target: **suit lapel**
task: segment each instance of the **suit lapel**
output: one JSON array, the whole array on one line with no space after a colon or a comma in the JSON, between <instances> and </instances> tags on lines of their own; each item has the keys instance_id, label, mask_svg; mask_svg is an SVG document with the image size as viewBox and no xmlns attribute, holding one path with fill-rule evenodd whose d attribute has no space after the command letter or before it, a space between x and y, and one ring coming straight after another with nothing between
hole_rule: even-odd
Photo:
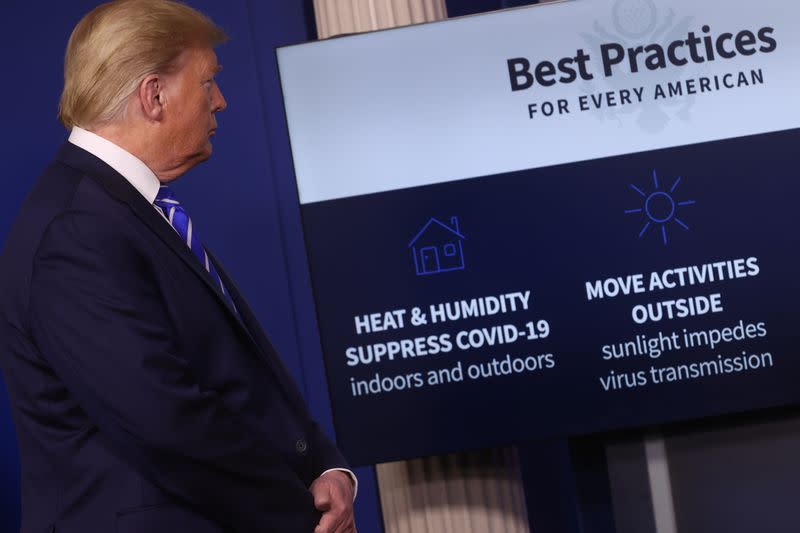
<instances>
[{"instance_id":1,"label":"suit lapel","mask_svg":"<svg viewBox=\"0 0 800 533\"><path fill-rule=\"evenodd\" d=\"M294 381L272 344L267 337L250 307L234 282L211 252L206 250L220 277L228 290L241 318L244 330L277 377L277 381L290 399L290 405L304 405L300 392L292 385Z\"/></svg>"},{"instance_id":2,"label":"suit lapel","mask_svg":"<svg viewBox=\"0 0 800 533\"><path fill-rule=\"evenodd\" d=\"M261 329L252 311L236 285L227 273L218 260L210 250L206 247L206 252L217 271L217 273L225 286L237 310L236 314L237 318L253 344L257 346L262 355L266 355L268 352L267 347L258 339L257 334Z\"/></svg>"},{"instance_id":3,"label":"suit lapel","mask_svg":"<svg viewBox=\"0 0 800 533\"><path fill-rule=\"evenodd\" d=\"M153 206L149 204L139 195L140 200L129 204L134 213L176 253L208 287L216 296L219 301L236 320L243 329L246 329L240 317L232 307L229 301L223 294L220 287L178 234Z\"/></svg>"},{"instance_id":4,"label":"suit lapel","mask_svg":"<svg viewBox=\"0 0 800 533\"><path fill-rule=\"evenodd\" d=\"M92 154L66 141L59 151L56 158L60 161L83 172L96 181L114 198L127 204L136 216L174 252L181 258L184 262L216 296L220 302L234 318L244 332L253 340L239 315L233 309L211 276L170 224L158 212L125 178L104 162ZM228 286L227 279L222 281Z\"/></svg>"}]
</instances>

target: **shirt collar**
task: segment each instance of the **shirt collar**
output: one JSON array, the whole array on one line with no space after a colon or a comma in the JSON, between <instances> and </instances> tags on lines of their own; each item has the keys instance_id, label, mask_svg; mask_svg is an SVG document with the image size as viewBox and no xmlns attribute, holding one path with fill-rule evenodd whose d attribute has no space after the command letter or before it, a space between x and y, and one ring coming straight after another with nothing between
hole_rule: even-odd
<instances>
[{"instance_id":1,"label":"shirt collar","mask_svg":"<svg viewBox=\"0 0 800 533\"><path fill-rule=\"evenodd\" d=\"M160 183L151 169L142 161L127 151L106 139L74 125L70 134L68 141L96 156L122 175L149 203L153 203L159 190Z\"/></svg>"}]
</instances>

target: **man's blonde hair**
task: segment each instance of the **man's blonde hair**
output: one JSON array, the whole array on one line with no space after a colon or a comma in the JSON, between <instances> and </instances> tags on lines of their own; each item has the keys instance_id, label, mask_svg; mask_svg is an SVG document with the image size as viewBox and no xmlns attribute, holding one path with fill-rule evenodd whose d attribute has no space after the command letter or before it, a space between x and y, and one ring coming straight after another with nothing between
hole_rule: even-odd
<instances>
[{"instance_id":1,"label":"man's blonde hair","mask_svg":"<svg viewBox=\"0 0 800 533\"><path fill-rule=\"evenodd\" d=\"M113 121L122 115L128 98L137 88L142 79L150 74L169 72L175 65L175 61L184 50L193 46L214 46L228 40L225 32L204 15L184 4L170 0L118 0L98 6L82 18L71 34L65 55L64 86L59 105L59 118L66 127L78 126L88 128Z\"/></svg>"}]
</instances>

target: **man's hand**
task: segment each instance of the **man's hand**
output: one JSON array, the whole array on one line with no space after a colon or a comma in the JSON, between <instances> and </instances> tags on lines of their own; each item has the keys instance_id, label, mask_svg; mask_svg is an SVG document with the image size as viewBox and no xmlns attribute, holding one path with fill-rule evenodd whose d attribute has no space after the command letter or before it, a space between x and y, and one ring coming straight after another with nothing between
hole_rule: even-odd
<instances>
[{"instance_id":1,"label":"man's hand","mask_svg":"<svg viewBox=\"0 0 800 533\"><path fill-rule=\"evenodd\" d=\"M352 481L348 475L341 471L334 470L327 472L315 480L310 487L316 509L323 513L321 519L313 533L356 533L353 511L354 488Z\"/></svg>"}]
</instances>

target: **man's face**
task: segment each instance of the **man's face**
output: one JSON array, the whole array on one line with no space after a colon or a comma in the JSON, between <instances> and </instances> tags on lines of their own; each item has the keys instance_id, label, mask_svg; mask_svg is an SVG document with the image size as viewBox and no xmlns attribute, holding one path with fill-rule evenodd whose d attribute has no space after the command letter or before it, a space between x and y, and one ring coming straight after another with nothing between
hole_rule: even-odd
<instances>
[{"instance_id":1,"label":"man's face","mask_svg":"<svg viewBox=\"0 0 800 533\"><path fill-rule=\"evenodd\" d=\"M224 109L227 105L214 77L220 69L216 55L211 48L190 48L183 52L178 60L178 70L164 78L163 104L164 112L162 146L165 151L164 158L171 161L170 166L183 172L200 162L209 158L212 151L211 139L217 126L215 113Z\"/></svg>"}]
</instances>

